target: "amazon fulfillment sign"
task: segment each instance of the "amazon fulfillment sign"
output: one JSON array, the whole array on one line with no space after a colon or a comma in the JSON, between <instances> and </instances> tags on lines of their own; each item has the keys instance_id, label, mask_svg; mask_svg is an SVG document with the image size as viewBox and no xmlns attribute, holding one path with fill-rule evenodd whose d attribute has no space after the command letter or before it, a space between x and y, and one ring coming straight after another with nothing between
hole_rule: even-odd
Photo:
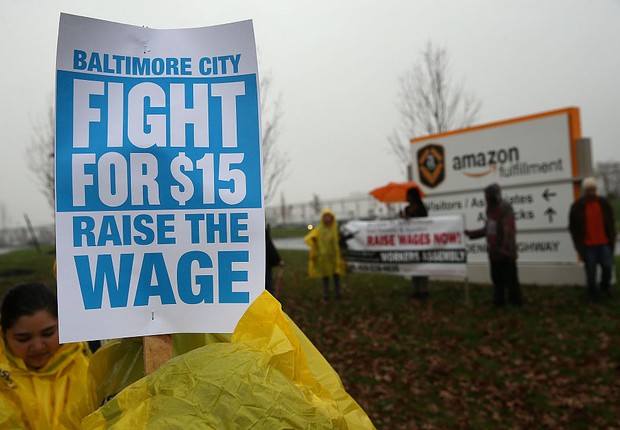
<instances>
[{"instance_id":1,"label":"amazon fulfillment sign","mask_svg":"<svg viewBox=\"0 0 620 430\"><path fill-rule=\"evenodd\" d=\"M479 228L484 222L486 206L482 190L489 184L498 183L502 188L502 196L512 204L516 215L519 263L578 263L568 230L568 214L570 206L577 197L578 189L573 183L578 179L576 147L580 134L579 109L568 108L411 140L414 156L413 179L418 182L427 195L426 202L430 216L464 214L467 229ZM468 260L475 263L487 262L486 246L484 240L467 242Z\"/></svg>"}]
</instances>

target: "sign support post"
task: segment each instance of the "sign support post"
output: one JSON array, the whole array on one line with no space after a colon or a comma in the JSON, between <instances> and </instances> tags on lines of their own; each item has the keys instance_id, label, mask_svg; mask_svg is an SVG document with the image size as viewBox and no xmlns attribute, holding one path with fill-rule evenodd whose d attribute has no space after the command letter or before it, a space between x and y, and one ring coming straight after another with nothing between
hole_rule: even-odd
<instances>
[{"instance_id":1,"label":"sign support post","mask_svg":"<svg viewBox=\"0 0 620 430\"><path fill-rule=\"evenodd\" d=\"M172 358L172 336L169 334L149 336L143 337L143 345L144 367L145 375L151 374L154 372L166 362Z\"/></svg>"}]
</instances>

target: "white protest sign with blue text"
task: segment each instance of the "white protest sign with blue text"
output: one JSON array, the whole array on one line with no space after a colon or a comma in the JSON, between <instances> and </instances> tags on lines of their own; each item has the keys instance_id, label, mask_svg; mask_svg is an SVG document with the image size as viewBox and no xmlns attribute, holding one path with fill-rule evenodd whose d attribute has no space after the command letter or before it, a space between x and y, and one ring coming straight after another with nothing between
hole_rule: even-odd
<instances>
[{"instance_id":1,"label":"white protest sign with blue text","mask_svg":"<svg viewBox=\"0 0 620 430\"><path fill-rule=\"evenodd\" d=\"M60 333L61 342L184 332L232 332L243 313L264 289L265 270L264 255L265 243L260 142L258 76L254 35L251 21L194 29L157 30L61 14L57 56L56 117L56 209L57 265Z\"/></svg>"}]
</instances>

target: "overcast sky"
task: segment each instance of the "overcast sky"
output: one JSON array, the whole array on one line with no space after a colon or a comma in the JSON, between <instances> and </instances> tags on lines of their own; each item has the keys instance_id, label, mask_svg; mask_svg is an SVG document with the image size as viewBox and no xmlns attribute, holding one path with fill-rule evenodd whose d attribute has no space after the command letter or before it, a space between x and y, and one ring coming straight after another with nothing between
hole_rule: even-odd
<instances>
[{"instance_id":1,"label":"overcast sky","mask_svg":"<svg viewBox=\"0 0 620 430\"><path fill-rule=\"evenodd\" d=\"M399 77L417 60L428 41L446 48L451 60L450 74L483 102L477 124L482 124L572 106L580 107L582 134L592 139L594 161L620 160L620 54L620 0L467 0L362 0L297 2L288 0L155 1L151 0L62 1L0 0L0 96L0 145L0 226L23 226L26 213L35 225L53 223L52 213L27 166L27 146L33 137L35 125L42 124L53 99L56 46L60 12L154 28L200 27L249 19L253 19L261 71L270 73L274 91L281 94L284 114L278 146L289 157L289 174L272 205L283 195L288 203L309 202L315 193L322 199L340 198L368 191L391 180L404 179L386 140L399 121L395 103Z\"/></svg>"}]
</instances>

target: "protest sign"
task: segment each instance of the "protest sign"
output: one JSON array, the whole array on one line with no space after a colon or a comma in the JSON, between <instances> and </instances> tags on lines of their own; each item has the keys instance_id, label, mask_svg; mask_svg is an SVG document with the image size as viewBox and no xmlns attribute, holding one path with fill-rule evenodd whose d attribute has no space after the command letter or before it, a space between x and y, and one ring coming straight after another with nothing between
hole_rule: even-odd
<instances>
[{"instance_id":1,"label":"protest sign","mask_svg":"<svg viewBox=\"0 0 620 430\"><path fill-rule=\"evenodd\" d=\"M232 332L243 313L265 288L264 235L257 58L251 21L191 29L157 30L63 14L60 19L56 84L56 224L60 338L62 342L183 332Z\"/></svg>"},{"instance_id":2,"label":"protest sign","mask_svg":"<svg viewBox=\"0 0 620 430\"><path fill-rule=\"evenodd\" d=\"M389 273L407 276L442 275L467 278L467 255L465 244L463 218L459 216L442 216L436 217L374 221L352 220L344 226L346 236L351 238L346 241L347 246L344 252L348 267L354 271L367 272Z\"/></svg>"}]
</instances>

